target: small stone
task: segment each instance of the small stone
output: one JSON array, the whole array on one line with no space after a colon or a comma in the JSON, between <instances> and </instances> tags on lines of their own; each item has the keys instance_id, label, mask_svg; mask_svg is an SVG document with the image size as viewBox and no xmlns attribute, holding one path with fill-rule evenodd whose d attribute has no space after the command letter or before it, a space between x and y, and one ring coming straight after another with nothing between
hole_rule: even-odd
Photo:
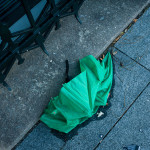
<instances>
[{"instance_id":1,"label":"small stone","mask_svg":"<svg viewBox=\"0 0 150 150\"><path fill-rule=\"evenodd\" d=\"M104 16L100 17L101 22L103 19L104 21Z\"/></svg>"},{"instance_id":2,"label":"small stone","mask_svg":"<svg viewBox=\"0 0 150 150\"><path fill-rule=\"evenodd\" d=\"M100 137L102 138L103 136L101 133Z\"/></svg>"},{"instance_id":3,"label":"small stone","mask_svg":"<svg viewBox=\"0 0 150 150\"><path fill-rule=\"evenodd\" d=\"M142 129L138 130L141 132L142 132Z\"/></svg>"},{"instance_id":4,"label":"small stone","mask_svg":"<svg viewBox=\"0 0 150 150\"><path fill-rule=\"evenodd\" d=\"M114 50L113 55L116 55L117 53L117 51L115 51Z\"/></svg>"},{"instance_id":5,"label":"small stone","mask_svg":"<svg viewBox=\"0 0 150 150\"><path fill-rule=\"evenodd\" d=\"M49 61L52 62L52 60Z\"/></svg>"},{"instance_id":6,"label":"small stone","mask_svg":"<svg viewBox=\"0 0 150 150\"><path fill-rule=\"evenodd\" d=\"M97 116L100 117L105 114L101 111L98 113L97 112Z\"/></svg>"},{"instance_id":7,"label":"small stone","mask_svg":"<svg viewBox=\"0 0 150 150\"><path fill-rule=\"evenodd\" d=\"M20 100L23 98L19 97L17 98Z\"/></svg>"}]
</instances>

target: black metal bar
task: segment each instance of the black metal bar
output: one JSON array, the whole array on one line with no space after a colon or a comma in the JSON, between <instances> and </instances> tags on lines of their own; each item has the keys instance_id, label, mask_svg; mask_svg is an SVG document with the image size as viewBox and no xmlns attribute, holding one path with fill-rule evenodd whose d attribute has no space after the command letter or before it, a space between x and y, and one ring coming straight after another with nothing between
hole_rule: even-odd
<instances>
[{"instance_id":1,"label":"black metal bar","mask_svg":"<svg viewBox=\"0 0 150 150\"><path fill-rule=\"evenodd\" d=\"M8 63L6 68L4 72L3 73L4 78L6 78L6 77L13 65L16 59L14 56L11 61L8 62L10 63Z\"/></svg>"},{"instance_id":2,"label":"black metal bar","mask_svg":"<svg viewBox=\"0 0 150 150\"><path fill-rule=\"evenodd\" d=\"M23 54L24 53L32 50L39 47L37 44L33 44L35 45L31 45L27 47L20 52L20 54Z\"/></svg>"},{"instance_id":3,"label":"black metal bar","mask_svg":"<svg viewBox=\"0 0 150 150\"><path fill-rule=\"evenodd\" d=\"M46 1L50 4L48 5L51 5L52 9L55 9L56 8L55 1L53 0L48 0Z\"/></svg>"},{"instance_id":4,"label":"black metal bar","mask_svg":"<svg viewBox=\"0 0 150 150\"><path fill-rule=\"evenodd\" d=\"M35 23L38 25L42 22L41 20L43 17L48 7L48 2L47 2L44 7L42 11L37 19Z\"/></svg>"},{"instance_id":5,"label":"black metal bar","mask_svg":"<svg viewBox=\"0 0 150 150\"><path fill-rule=\"evenodd\" d=\"M23 6L27 16L32 27L35 27L35 22L33 16L30 11L28 7L28 3L27 5L26 0L21 0L21 2Z\"/></svg>"},{"instance_id":6,"label":"black metal bar","mask_svg":"<svg viewBox=\"0 0 150 150\"><path fill-rule=\"evenodd\" d=\"M11 36L12 37L21 36L19 35L31 33L34 31L33 28L29 28L27 29L26 29L12 33Z\"/></svg>"},{"instance_id":7,"label":"black metal bar","mask_svg":"<svg viewBox=\"0 0 150 150\"><path fill-rule=\"evenodd\" d=\"M43 44L45 40L55 25L56 25L56 29L60 28L60 19L67 16L74 15L79 22L81 23L78 14L79 9L84 1L85 0L63 0L59 3L56 6L55 1L56 0L47 0L47 2L44 7L37 20L35 21L31 12L30 8L29 8L26 0L20 0L28 19L31 25L31 27L24 30L19 31L12 33L10 32L9 27L0 22L0 36L2 40L0 44L0 83L1 83L9 89L10 89L7 83L4 81L6 77L13 65L16 59L18 60L18 64L23 64L24 60L21 56L21 54L26 52L32 49L39 47L48 55L48 53Z\"/></svg>"}]
</instances>

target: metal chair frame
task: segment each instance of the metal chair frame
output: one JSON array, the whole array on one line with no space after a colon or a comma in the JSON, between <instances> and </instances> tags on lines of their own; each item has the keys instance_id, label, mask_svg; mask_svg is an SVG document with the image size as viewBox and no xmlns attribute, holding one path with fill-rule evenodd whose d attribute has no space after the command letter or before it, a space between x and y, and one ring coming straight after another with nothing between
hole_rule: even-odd
<instances>
[{"instance_id":1,"label":"metal chair frame","mask_svg":"<svg viewBox=\"0 0 150 150\"><path fill-rule=\"evenodd\" d=\"M24 9L31 26L30 28L12 33L10 32L9 27L2 22L0 22L0 35L2 42L1 40L0 47L0 83L2 84L10 90L12 89L9 86L5 81L5 79L16 60L17 58L18 62L18 66L19 65L23 63L25 59L23 58L22 58L21 54L39 47L42 49L45 54L50 55L44 46L44 42L54 26L56 26L56 30L60 28L61 27L60 23L60 19L67 16L74 15L80 24L81 22L78 13L79 10L84 1L85 0L64 0L58 4L56 5L54 0L47 0L47 1L42 11L36 21L35 21L26 1L27 0L20 0L21 4L22 5ZM15 38L15 40L12 39Z\"/></svg>"}]
</instances>

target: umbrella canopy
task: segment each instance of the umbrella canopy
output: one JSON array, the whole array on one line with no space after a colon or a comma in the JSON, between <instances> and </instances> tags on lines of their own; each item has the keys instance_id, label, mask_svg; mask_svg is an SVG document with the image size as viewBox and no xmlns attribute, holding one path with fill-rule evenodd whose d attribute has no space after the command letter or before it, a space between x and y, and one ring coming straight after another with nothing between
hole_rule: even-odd
<instances>
[{"instance_id":1,"label":"umbrella canopy","mask_svg":"<svg viewBox=\"0 0 150 150\"><path fill-rule=\"evenodd\" d=\"M99 106L104 106L106 105L108 96L112 85L113 75L113 68L112 61L110 53L107 53L106 57L101 62L97 60L91 55L87 56L80 60L80 65L81 73L77 76L67 83L63 84L63 86L60 91L59 95L52 100L51 99L48 105L40 119L43 122L49 127L57 130L63 132L67 133L77 126L79 124L80 124L92 116L97 111Z\"/></svg>"}]
</instances>

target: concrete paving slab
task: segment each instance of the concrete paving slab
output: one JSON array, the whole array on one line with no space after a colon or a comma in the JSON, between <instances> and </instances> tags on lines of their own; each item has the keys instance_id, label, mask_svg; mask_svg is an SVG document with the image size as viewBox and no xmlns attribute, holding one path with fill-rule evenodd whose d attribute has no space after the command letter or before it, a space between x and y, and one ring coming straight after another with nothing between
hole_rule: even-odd
<instances>
[{"instance_id":1,"label":"concrete paving slab","mask_svg":"<svg viewBox=\"0 0 150 150\"><path fill-rule=\"evenodd\" d=\"M36 123L49 101L50 97L56 96L60 90L61 86L65 79L65 60L68 59L72 63L81 58L87 55L91 54L96 57L102 53L106 48L114 39L149 2L149 0L132 0L134 1L126 0L115 0L101 1L97 0L93 2L92 0L87 0L82 7L80 13L81 19L83 23L82 25L79 25L73 17L69 17L65 18L61 21L62 27L57 32L53 31L48 38L45 43L46 49L50 52L50 57L44 55L40 49L36 49L23 55L26 60L23 65L17 66L16 63L8 76L7 81L10 85L13 90L9 92L4 88L0 86L0 97L1 101L0 110L0 126L1 124L0 133L0 149L4 150L8 150L12 148L32 127Z\"/></svg>"},{"instance_id":2,"label":"concrete paving slab","mask_svg":"<svg viewBox=\"0 0 150 150\"><path fill-rule=\"evenodd\" d=\"M51 133L50 129L46 126L44 124L40 123L36 128L35 127L31 134L29 134L25 141L20 144L16 149L17 150L28 150L26 149L31 150L57 150L61 148L63 145L64 143L65 142L59 139L55 136L52 134Z\"/></svg>"},{"instance_id":3,"label":"concrete paving slab","mask_svg":"<svg viewBox=\"0 0 150 150\"><path fill-rule=\"evenodd\" d=\"M149 108L150 102L150 84L145 90L143 93L136 101L133 105L124 116L113 129L106 138L105 138L97 149L102 150L114 150L118 149L122 150L123 148L121 147L127 146L133 144L139 145L141 149L142 150L149 150L150 148L150 130L149 126L150 122L150 106Z\"/></svg>"},{"instance_id":4,"label":"concrete paving slab","mask_svg":"<svg viewBox=\"0 0 150 150\"><path fill-rule=\"evenodd\" d=\"M62 147L61 149L68 150L74 150L78 149L80 150L85 149L90 150L94 148L102 138L109 130L119 118L123 113L126 109L132 102L143 89L147 84L150 80L150 72L145 69L141 66L135 63L134 62L134 61L127 57L123 54L118 51L115 57L122 61L123 61L124 64L130 61L131 65L131 67L129 64L128 68L120 67L120 66L117 61L114 60L115 68L114 67L115 72L114 76L115 82L115 86L113 91L113 95L114 95L111 101L112 106L106 111L107 113L107 117L99 121L95 115L92 118L76 128L67 135L70 136L70 137ZM22 150L21 148L27 149L31 148L29 146L31 142L28 143L29 139L28 136L21 144L17 150ZM65 137L66 136L58 136L62 134L58 132L56 132L56 134L52 133L51 132L49 136L53 136L51 134L55 135L61 139L63 142ZM31 131L30 138L34 140L34 137ZM125 108L124 105L124 97L125 99ZM42 144L41 142L41 150L42 148L43 142ZM40 137L40 132L39 135Z\"/></svg>"},{"instance_id":5,"label":"concrete paving slab","mask_svg":"<svg viewBox=\"0 0 150 150\"><path fill-rule=\"evenodd\" d=\"M150 70L150 36L150 23L149 25L150 17L150 7L138 20L129 30L126 34L123 35L121 39L117 42L115 46L128 55L139 62Z\"/></svg>"},{"instance_id":6,"label":"concrete paving slab","mask_svg":"<svg viewBox=\"0 0 150 150\"><path fill-rule=\"evenodd\" d=\"M123 61L124 64L128 62L129 64L129 62L132 64L127 67L120 67L120 62L118 65L118 61L114 61L115 67L114 80L115 78L115 86L113 92L114 97L110 100L112 105L108 111L107 112L107 117L102 120L95 120L87 125L86 127L79 129L78 134L66 143L66 146L62 149L67 150L65 149L74 150L78 148L79 149L86 149L90 150L93 149L102 138L109 130L115 123L132 102L143 89L147 84L150 80L150 72L135 63L130 59L123 54L119 52L117 52L116 56L119 60ZM124 100L125 102L125 108L124 105Z\"/></svg>"}]
</instances>

